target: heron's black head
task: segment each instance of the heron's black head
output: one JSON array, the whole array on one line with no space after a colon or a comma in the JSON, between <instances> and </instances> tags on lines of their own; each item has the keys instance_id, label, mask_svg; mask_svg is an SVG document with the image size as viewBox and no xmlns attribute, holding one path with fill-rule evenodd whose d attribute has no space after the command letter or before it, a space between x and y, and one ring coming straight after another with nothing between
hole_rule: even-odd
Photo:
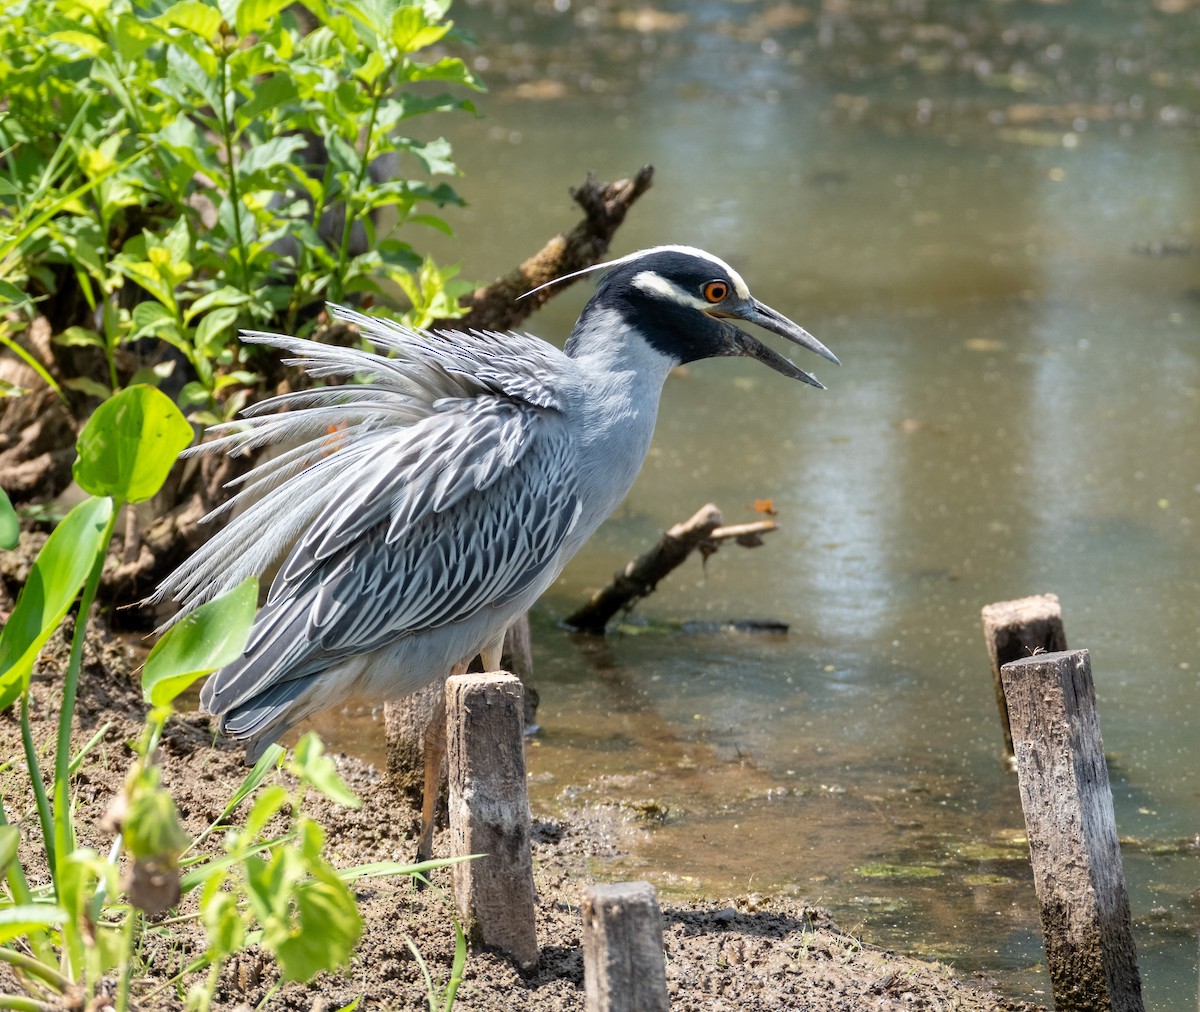
<instances>
[{"instance_id":1,"label":"heron's black head","mask_svg":"<svg viewBox=\"0 0 1200 1012\"><path fill-rule=\"evenodd\" d=\"M743 278L721 259L694 247L664 246L635 253L605 265L610 268L580 319L581 328L585 327L589 313L615 312L628 330L636 333L657 351L681 363L721 356L751 356L785 375L821 388L820 382L729 321L736 318L760 326L836 363L838 359L811 335L787 318L752 297Z\"/></svg>"}]
</instances>

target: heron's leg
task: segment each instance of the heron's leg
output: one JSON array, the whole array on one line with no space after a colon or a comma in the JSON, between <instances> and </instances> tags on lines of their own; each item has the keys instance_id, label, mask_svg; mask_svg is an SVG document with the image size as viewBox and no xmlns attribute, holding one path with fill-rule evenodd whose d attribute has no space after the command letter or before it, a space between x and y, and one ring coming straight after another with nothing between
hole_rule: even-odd
<instances>
[{"instance_id":1,"label":"heron's leg","mask_svg":"<svg viewBox=\"0 0 1200 1012\"><path fill-rule=\"evenodd\" d=\"M505 634L503 630L498 638L489 643L480 651L480 655L484 672L500 671Z\"/></svg>"},{"instance_id":2,"label":"heron's leg","mask_svg":"<svg viewBox=\"0 0 1200 1012\"><path fill-rule=\"evenodd\" d=\"M423 771L424 775L421 831L419 836L416 857L418 862L428 861L432 856L432 850L435 816L438 801L442 766L446 753L446 725L447 717L444 691L438 695L431 718L425 730L423 745ZM462 674L466 669L466 664L458 664L451 670L450 675Z\"/></svg>"}]
</instances>

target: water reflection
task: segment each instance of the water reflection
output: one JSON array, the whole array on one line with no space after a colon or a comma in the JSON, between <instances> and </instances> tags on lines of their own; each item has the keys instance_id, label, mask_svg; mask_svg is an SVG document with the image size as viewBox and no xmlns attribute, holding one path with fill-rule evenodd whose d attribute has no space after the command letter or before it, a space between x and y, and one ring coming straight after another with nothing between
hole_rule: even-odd
<instances>
[{"instance_id":1,"label":"water reflection","mask_svg":"<svg viewBox=\"0 0 1200 1012\"><path fill-rule=\"evenodd\" d=\"M842 357L844 368L818 370L829 391L802 390L744 362L701 363L667 385L655 447L633 494L548 594L533 618L544 734L530 753L536 805L550 809L654 800L666 818L629 821L628 852L601 873L644 876L681 891L795 890L829 905L869 939L1000 973L1007 989L1027 997L1047 988L1014 782L997 761L999 738L978 620L983 603L1051 589L1063 598L1069 642L1091 649L1121 834L1171 844L1197 832L1196 736L1200 641L1198 389L1200 206L1197 77L1200 13L1193 4L928 4L662 3L561 3L460 3L455 16L476 35L491 93L479 101L486 120L460 123L451 136L464 171L459 238L438 251L476 279L501 273L575 219L565 191L591 169L610 179L652 161L657 183L618 233L619 252L663 242L694 242L731 260L761 298L804 324ZM750 519L757 498L773 498L783 528L757 553L731 551L675 575L638 612L652 622L585 649L554 624L657 532L711 499L733 520ZM1195 852L1129 844L1126 860L1149 1005L1195 1007ZM787 620L792 632L784 639L661 633L658 623L750 617ZM565 337L588 291L562 294L530 326L537 334ZM1163 240L1181 255L1144 255Z\"/></svg>"}]
</instances>

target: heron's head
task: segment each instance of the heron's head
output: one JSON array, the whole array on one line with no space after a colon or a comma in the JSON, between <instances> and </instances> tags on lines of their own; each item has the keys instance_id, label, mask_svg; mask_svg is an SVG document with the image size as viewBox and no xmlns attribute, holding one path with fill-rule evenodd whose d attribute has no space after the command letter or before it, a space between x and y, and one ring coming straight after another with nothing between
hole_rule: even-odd
<instances>
[{"instance_id":1,"label":"heron's head","mask_svg":"<svg viewBox=\"0 0 1200 1012\"><path fill-rule=\"evenodd\" d=\"M609 269L581 317L577 333L582 333L590 314L616 313L625 328L679 364L723 355L753 357L786 376L823 388L818 380L734 324L738 320L757 325L837 364L837 357L799 325L753 297L741 276L725 262L701 249L683 246L663 246L637 252L596 267Z\"/></svg>"}]
</instances>

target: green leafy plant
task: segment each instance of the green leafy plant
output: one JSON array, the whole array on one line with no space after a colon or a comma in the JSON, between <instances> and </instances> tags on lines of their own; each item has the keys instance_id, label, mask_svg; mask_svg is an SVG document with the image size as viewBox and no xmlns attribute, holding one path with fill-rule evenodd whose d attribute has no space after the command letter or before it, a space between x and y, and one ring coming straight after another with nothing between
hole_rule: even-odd
<instances>
[{"instance_id":1,"label":"green leafy plant","mask_svg":"<svg viewBox=\"0 0 1200 1012\"><path fill-rule=\"evenodd\" d=\"M252 579L182 618L160 638L143 665L142 688L149 710L123 790L110 809L108 821L118 838L106 856L77 842L71 777L105 729L73 756L71 735L87 621L116 519L125 504L154 496L193 430L170 400L152 386L130 386L101 405L80 433L74 474L89 495L54 530L33 563L32 571L0 636L0 709L19 703L24 757L51 882L33 889L18 854L20 835L0 803L0 867L8 892L0 901L0 955L26 984L29 995L0 995L0 1007L41 1009L71 993L90 1000L105 975L118 974L117 1008L130 1007L132 970L143 915L161 915L194 893L192 911L173 919L199 921L206 936L205 950L164 987L207 968L208 972L187 990L191 1008L209 1008L223 960L253 943L273 954L284 980L303 980L347 962L363 926L348 884L363 875L417 874L447 862L411 867L387 862L338 872L324 856L324 830L303 811L306 792L315 791L341 805L358 806L314 735L303 738L289 759L278 745L268 749L213 823L194 839L185 831L158 764L158 746L177 697L201 677L241 655L257 606L257 584ZM52 788L47 794L30 719L30 687L34 661L79 596L80 604L61 694ZM220 855L204 854L198 849L236 809L253 796L244 824L226 831ZM291 785L266 782L283 769ZM0 501L0 531L4 528L5 498Z\"/></svg>"},{"instance_id":2,"label":"green leafy plant","mask_svg":"<svg viewBox=\"0 0 1200 1012\"><path fill-rule=\"evenodd\" d=\"M453 35L448 0L314 0L294 5L277 0L13 0L0 14L0 202L0 304L27 320L47 297L74 309L55 339L63 345L98 348L105 358L105 376L69 376L66 387L101 397L129 381L157 383L168 365L139 364L145 338L176 349L189 372L182 403L206 418L226 417L242 403L256 375L234 335L244 325L303 331L325 300L409 294L415 314L455 315L463 284L422 257L400 233L412 224L449 231L437 209L460 202L452 187L432 179L457 173L446 140L416 140L407 129L414 118L473 108L468 100L437 89L473 90L479 85L460 58L426 53ZM23 357L50 384L50 371L17 341L12 322L0 328L0 343Z\"/></svg>"}]
</instances>

